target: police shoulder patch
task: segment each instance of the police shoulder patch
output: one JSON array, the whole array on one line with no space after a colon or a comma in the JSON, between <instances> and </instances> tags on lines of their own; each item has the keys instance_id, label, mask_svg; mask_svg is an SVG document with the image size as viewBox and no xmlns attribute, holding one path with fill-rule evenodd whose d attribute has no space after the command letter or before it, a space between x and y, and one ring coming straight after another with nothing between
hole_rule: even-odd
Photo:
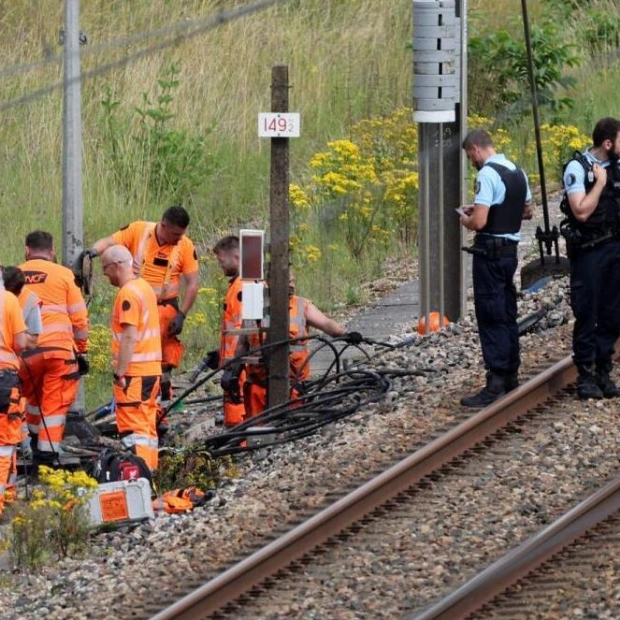
<instances>
[{"instance_id":1,"label":"police shoulder patch","mask_svg":"<svg viewBox=\"0 0 620 620\"><path fill-rule=\"evenodd\" d=\"M123 311L127 311L131 308L131 304L129 300L124 300L122 304L122 309Z\"/></svg>"},{"instance_id":2,"label":"police shoulder patch","mask_svg":"<svg viewBox=\"0 0 620 620\"><path fill-rule=\"evenodd\" d=\"M474 186L474 190L475 194L477 194L479 193L481 188L481 184L479 180L476 180Z\"/></svg>"},{"instance_id":3,"label":"police shoulder patch","mask_svg":"<svg viewBox=\"0 0 620 620\"><path fill-rule=\"evenodd\" d=\"M569 187L573 185L576 181L576 178L574 174L572 173L570 173L567 178L566 185L567 183L567 187Z\"/></svg>"}]
</instances>

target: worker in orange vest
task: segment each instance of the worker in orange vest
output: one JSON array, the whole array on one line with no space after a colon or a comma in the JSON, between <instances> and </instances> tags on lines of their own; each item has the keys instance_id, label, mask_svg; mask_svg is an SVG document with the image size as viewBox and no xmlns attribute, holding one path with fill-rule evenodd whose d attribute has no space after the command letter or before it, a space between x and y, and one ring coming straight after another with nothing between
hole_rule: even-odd
<instances>
[{"instance_id":1,"label":"worker in orange vest","mask_svg":"<svg viewBox=\"0 0 620 620\"><path fill-rule=\"evenodd\" d=\"M112 245L119 244L129 249L132 255L134 275L147 281L154 290L157 300L161 333L162 359L161 406L165 407L172 398L172 370L179 365L183 352L183 346L178 337L182 331L185 319L196 299L199 283L199 265L194 244L185 234L190 222L189 213L181 206L170 206L163 214L160 222L135 221L109 236L96 241L86 252L91 258L101 254ZM164 421L160 430L162 434L168 429ZM181 282L184 286L183 298L180 300Z\"/></svg>"},{"instance_id":2,"label":"worker in orange vest","mask_svg":"<svg viewBox=\"0 0 620 620\"><path fill-rule=\"evenodd\" d=\"M20 363L18 354L27 345L26 327L17 298L8 291L0 289L0 516L4 510L5 500L5 491L11 475L11 469L16 448L21 439L21 431L23 415L22 409L20 404L21 396L19 374Z\"/></svg>"},{"instance_id":3,"label":"worker in orange vest","mask_svg":"<svg viewBox=\"0 0 620 620\"><path fill-rule=\"evenodd\" d=\"M42 329L41 314L41 302L35 294L24 287L25 283L25 276L19 267L13 266L2 267L2 276L5 289L17 297L26 327L26 342L25 349L30 349L35 347ZM19 410L22 415L21 430L18 443L21 443L22 456L29 458L32 454L30 445L31 441L24 413L27 400L22 396L20 400ZM5 494L6 501L16 499L17 463L17 452L15 451L12 459L10 475Z\"/></svg>"},{"instance_id":4,"label":"worker in orange vest","mask_svg":"<svg viewBox=\"0 0 620 620\"><path fill-rule=\"evenodd\" d=\"M157 299L151 286L142 278L135 276L132 269L132 255L125 246L114 245L105 250L101 258L103 272L112 285L119 288L113 307L111 323L112 328L113 385L117 428L123 444L143 459L152 471L158 466L158 437L156 428L157 408L157 396L159 392L161 375L161 352L160 329L157 308Z\"/></svg>"},{"instance_id":5,"label":"worker in orange vest","mask_svg":"<svg viewBox=\"0 0 620 620\"><path fill-rule=\"evenodd\" d=\"M213 251L220 267L225 276L229 279L229 283L225 298L221 324L219 358L212 366L213 368L222 367L235 357L239 335L235 333L242 325L242 282L239 276L239 238L233 235L222 237L214 246ZM242 399L243 384L245 380L245 372L240 368L237 389L231 392L225 390L223 402L224 422L225 427L232 427L242 422L245 415L245 409Z\"/></svg>"},{"instance_id":6,"label":"worker in orange vest","mask_svg":"<svg viewBox=\"0 0 620 620\"><path fill-rule=\"evenodd\" d=\"M360 344L364 337L358 332L347 332L343 326L323 313L309 300L295 295L295 277L291 270L289 277L289 324L290 352L289 379L291 387L291 398L297 397L298 393L295 386L310 378L308 341L303 339L309 335L309 328L316 328L333 337L343 337L344 341L353 344ZM265 362L253 364L245 363L246 377L244 388L244 401L247 419L265 410L267 403L268 371ZM242 355L252 350L258 350L266 344L265 333L262 329L256 333L240 336L236 355ZM234 389L235 379L239 370L238 366L225 371L222 381L222 387L226 389ZM267 329L269 325L269 316L261 321L261 328ZM254 321L244 321L243 327L249 328L256 326Z\"/></svg>"},{"instance_id":7,"label":"worker in orange vest","mask_svg":"<svg viewBox=\"0 0 620 620\"><path fill-rule=\"evenodd\" d=\"M86 305L80 290L75 284L73 271L55 262L55 254L52 235L44 231L33 231L26 236L26 260L20 267L24 274L26 290L35 293L41 302L42 331L35 347L23 352L20 372L23 394L27 398L26 419L32 440L33 460L35 467L39 464L53 465L58 464L68 411L76 396L79 384L80 375L88 373L88 315Z\"/></svg>"}]
</instances>

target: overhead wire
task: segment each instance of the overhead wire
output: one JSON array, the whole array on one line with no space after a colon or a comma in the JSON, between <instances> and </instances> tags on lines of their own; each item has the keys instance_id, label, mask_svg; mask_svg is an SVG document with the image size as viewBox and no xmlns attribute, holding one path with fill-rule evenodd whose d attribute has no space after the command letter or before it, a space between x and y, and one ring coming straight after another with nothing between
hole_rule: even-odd
<instances>
[{"instance_id":1,"label":"overhead wire","mask_svg":"<svg viewBox=\"0 0 620 620\"><path fill-rule=\"evenodd\" d=\"M142 49L124 57L101 65L93 69L82 72L80 76L68 81L59 81L4 103L0 103L0 112L8 110L28 103L53 92L67 85L103 74L109 71L123 66L157 52L189 40L221 25L260 11L289 0L260 0L255 3L218 12L217 14L182 23L178 23L174 26L143 34L143 39L158 36L175 35L171 38ZM0 70L0 76L9 75L22 72L19 66ZM30 63L24 66L24 71L37 67L39 63ZM123 45L133 44L130 36ZM137 42L141 42L140 35L136 35ZM48 61L40 61L43 67ZM55 57L48 62L57 62Z\"/></svg>"}]
</instances>

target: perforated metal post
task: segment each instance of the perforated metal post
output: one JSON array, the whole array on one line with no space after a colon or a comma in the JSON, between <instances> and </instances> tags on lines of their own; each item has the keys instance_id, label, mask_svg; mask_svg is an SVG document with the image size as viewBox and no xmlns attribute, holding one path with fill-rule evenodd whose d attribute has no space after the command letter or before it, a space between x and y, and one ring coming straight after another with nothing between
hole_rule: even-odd
<instances>
[{"instance_id":1,"label":"perforated metal post","mask_svg":"<svg viewBox=\"0 0 620 620\"><path fill-rule=\"evenodd\" d=\"M460 317L465 307L465 295L463 263L460 249L464 236L456 210L464 201L464 159L461 146L466 121L464 104L465 82L463 77L466 64L465 49L465 0L413 0L413 88L414 120L418 122L419 172L419 225L420 313L429 325L429 314L434 311L454 321Z\"/></svg>"}]
</instances>

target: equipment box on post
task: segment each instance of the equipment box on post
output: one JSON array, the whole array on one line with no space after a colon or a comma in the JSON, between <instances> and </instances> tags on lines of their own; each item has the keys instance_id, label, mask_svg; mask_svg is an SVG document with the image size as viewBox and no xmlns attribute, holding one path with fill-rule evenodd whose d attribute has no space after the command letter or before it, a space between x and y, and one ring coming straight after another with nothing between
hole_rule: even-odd
<instances>
[{"instance_id":1,"label":"equipment box on post","mask_svg":"<svg viewBox=\"0 0 620 620\"><path fill-rule=\"evenodd\" d=\"M100 484L89 501L90 521L92 525L97 525L142 520L154 518L154 513L151 500L151 489L149 481L145 477L129 481L118 481Z\"/></svg>"}]
</instances>

